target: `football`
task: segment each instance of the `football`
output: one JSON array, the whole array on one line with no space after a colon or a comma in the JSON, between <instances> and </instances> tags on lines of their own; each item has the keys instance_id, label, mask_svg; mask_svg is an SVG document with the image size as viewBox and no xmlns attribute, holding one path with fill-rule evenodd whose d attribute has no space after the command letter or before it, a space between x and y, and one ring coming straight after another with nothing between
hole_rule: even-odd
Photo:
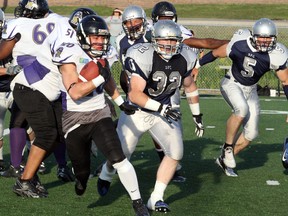
<instances>
[{"instance_id":1,"label":"football","mask_svg":"<svg viewBox=\"0 0 288 216\"><path fill-rule=\"evenodd\" d=\"M99 69L98 65L94 61L90 61L84 66L80 72L78 79L79 82L86 82L91 80L99 76ZM102 59L97 60L102 64L103 68L105 65L105 61L106 60Z\"/></svg>"}]
</instances>

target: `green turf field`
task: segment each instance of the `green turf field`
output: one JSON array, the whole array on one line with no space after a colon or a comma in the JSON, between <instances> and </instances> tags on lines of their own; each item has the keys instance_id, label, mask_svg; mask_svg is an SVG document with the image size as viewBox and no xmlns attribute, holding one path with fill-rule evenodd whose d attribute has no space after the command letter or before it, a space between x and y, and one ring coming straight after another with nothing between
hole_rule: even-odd
<instances>
[{"instance_id":1,"label":"green turf field","mask_svg":"<svg viewBox=\"0 0 288 216\"><path fill-rule=\"evenodd\" d=\"M236 157L239 178L233 178L225 176L215 163L215 159L219 156L221 146L224 141L225 131L225 123L231 111L221 97L201 95L201 109L204 114L204 121L206 129L204 137L199 139L194 134L194 124L186 100L182 99L182 105L185 153L182 162L182 172L187 178L186 183L171 183L166 190L165 200L170 206L172 211L168 215L172 216L209 215L227 216L232 215L287 215L285 199L288 185L287 174L281 165L281 156L284 138L287 134L286 114L261 114L259 137L252 143L250 147ZM52 154L45 162L48 168L47 174L39 176L50 194L48 198L40 199L29 199L18 197L11 190L15 180L0 178L0 203L1 215L39 215L43 216L62 215L76 215L127 216L134 215L129 198L116 175L110 191L106 197L99 197L96 187L97 177L92 178L89 182L86 193L81 197L77 197L74 192L74 183L63 183L57 179L55 162ZM136 169L143 198L146 202L154 186L156 169L158 165L158 157L154 151L150 137L146 134L141 140L136 151L132 157L132 161ZM261 97L261 104L263 112L268 113L287 110L287 101L283 97L277 98ZM103 159L100 154L98 158L93 158L93 171ZM7 162L9 159L7 135L4 140L6 141L4 156ZM274 180L281 184L276 186L267 185L266 180ZM151 215L161 215L159 212Z\"/></svg>"}]
</instances>

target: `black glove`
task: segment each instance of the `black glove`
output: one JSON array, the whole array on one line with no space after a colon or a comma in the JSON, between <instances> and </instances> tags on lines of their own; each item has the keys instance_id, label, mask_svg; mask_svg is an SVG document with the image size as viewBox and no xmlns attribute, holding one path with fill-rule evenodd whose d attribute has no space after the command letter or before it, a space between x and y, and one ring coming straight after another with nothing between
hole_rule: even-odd
<instances>
[{"instance_id":1,"label":"black glove","mask_svg":"<svg viewBox=\"0 0 288 216\"><path fill-rule=\"evenodd\" d=\"M109 80L111 76L111 72L109 66L109 64L106 58L105 61L105 67L103 67L101 63L98 60L97 63L99 70L100 75L104 78L105 82L105 83Z\"/></svg>"},{"instance_id":2,"label":"black glove","mask_svg":"<svg viewBox=\"0 0 288 216\"><path fill-rule=\"evenodd\" d=\"M9 66L6 71L7 76L8 75L12 75L12 76L17 74L22 71L23 68L21 66L17 65L13 66Z\"/></svg>"},{"instance_id":3,"label":"black glove","mask_svg":"<svg viewBox=\"0 0 288 216\"><path fill-rule=\"evenodd\" d=\"M172 123L172 120L177 121L180 119L181 119L181 115L180 111L179 111L175 109L171 109L173 108L169 105L163 104L161 104L158 110L158 112L159 112L161 116L165 117L170 124Z\"/></svg>"},{"instance_id":4,"label":"black glove","mask_svg":"<svg viewBox=\"0 0 288 216\"><path fill-rule=\"evenodd\" d=\"M195 131L195 132L198 137L202 137L204 134L204 127L202 119L203 114L198 114L200 115L193 115L193 119L196 126Z\"/></svg>"},{"instance_id":5,"label":"black glove","mask_svg":"<svg viewBox=\"0 0 288 216\"><path fill-rule=\"evenodd\" d=\"M130 115L134 114L137 109L138 111L138 107L135 106L128 103L130 102L126 101L120 105L119 108L123 111L124 111L126 115Z\"/></svg>"}]
</instances>

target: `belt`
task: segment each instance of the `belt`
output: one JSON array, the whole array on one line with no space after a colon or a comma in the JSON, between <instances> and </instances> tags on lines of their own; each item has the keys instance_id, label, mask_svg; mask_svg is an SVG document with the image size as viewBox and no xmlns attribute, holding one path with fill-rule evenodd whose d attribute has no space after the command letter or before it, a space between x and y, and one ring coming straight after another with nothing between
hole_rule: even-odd
<instances>
[{"instance_id":1,"label":"belt","mask_svg":"<svg viewBox=\"0 0 288 216\"><path fill-rule=\"evenodd\" d=\"M15 83L14 89L15 88L19 90L29 90L33 91L33 89L18 83Z\"/></svg>"},{"instance_id":2,"label":"belt","mask_svg":"<svg viewBox=\"0 0 288 216\"><path fill-rule=\"evenodd\" d=\"M227 74L225 74L224 78L225 76L225 78L233 80L236 84L237 83L239 82L233 78L231 78L231 76Z\"/></svg>"}]
</instances>

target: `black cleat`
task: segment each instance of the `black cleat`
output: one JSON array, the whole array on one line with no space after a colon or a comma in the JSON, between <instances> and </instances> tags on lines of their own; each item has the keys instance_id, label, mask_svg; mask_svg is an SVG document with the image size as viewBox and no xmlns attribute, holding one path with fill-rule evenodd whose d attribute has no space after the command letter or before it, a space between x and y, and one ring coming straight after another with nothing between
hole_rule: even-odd
<instances>
[{"instance_id":1,"label":"black cleat","mask_svg":"<svg viewBox=\"0 0 288 216\"><path fill-rule=\"evenodd\" d=\"M71 182L75 180L73 179L75 179L73 174L72 174L67 166L58 166L57 171L57 175L58 179L62 180L64 182Z\"/></svg>"},{"instance_id":2,"label":"black cleat","mask_svg":"<svg viewBox=\"0 0 288 216\"><path fill-rule=\"evenodd\" d=\"M30 180L22 180L19 178L17 178L16 182L13 187L13 192L17 194L17 195L23 197L36 198L40 198L47 197L45 196L39 192Z\"/></svg>"},{"instance_id":3,"label":"black cleat","mask_svg":"<svg viewBox=\"0 0 288 216\"><path fill-rule=\"evenodd\" d=\"M0 160L0 172L6 171L4 170L6 169L5 166L4 160Z\"/></svg>"},{"instance_id":4,"label":"black cleat","mask_svg":"<svg viewBox=\"0 0 288 216\"><path fill-rule=\"evenodd\" d=\"M44 161L43 163L42 161L39 167L38 172L40 174L45 174L46 168Z\"/></svg>"},{"instance_id":5,"label":"black cleat","mask_svg":"<svg viewBox=\"0 0 288 216\"><path fill-rule=\"evenodd\" d=\"M31 181L31 182L35 187L42 196L43 194L43 197L47 197L48 196L48 192L40 181L39 176L36 174L35 174Z\"/></svg>"},{"instance_id":6,"label":"black cleat","mask_svg":"<svg viewBox=\"0 0 288 216\"><path fill-rule=\"evenodd\" d=\"M172 179L173 182L182 183L186 181L186 177L182 176L179 172L180 171L176 171L174 174L173 178Z\"/></svg>"},{"instance_id":7,"label":"black cleat","mask_svg":"<svg viewBox=\"0 0 288 216\"><path fill-rule=\"evenodd\" d=\"M138 200L133 200L132 205L134 210L136 214L136 216L150 216L149 212L147 208L143 203L142 199L136 199Z\"/></svg>"},{"instance_id":8,"label":"black cleat","mask_svg":"<svg viewBox=\"0 0 288 216\"><path fill-rule=\"evenodd\" d=\"M104 196L108 193L111 183L111 182L98 178L97 185L98 192L100 196Z\"/></svg>"},{"instance_id":9,"label":"black cleat","mask_svg":"<svg viewBox=\"0 0 288 216\"><path fill-rule=\"evenodd\" d=\"M86 189L86 186L82 185L80 181L77 179L75 179L75 192L78 196L82 196L84 193Z\"/></svg>"},{"instance_id":10,"label":"black cleat","mask_svg":"<svg viewBox=\"0 0 288 216\"><path fill-rule=\"evenodd\" d=\"M11 165L10 165L8 169L6 171L2 172L1 176L3 177L10 178L16 178L21 177L22 174L24 170L20 167L16 168Z\"/></svg>"}]
</instances>

